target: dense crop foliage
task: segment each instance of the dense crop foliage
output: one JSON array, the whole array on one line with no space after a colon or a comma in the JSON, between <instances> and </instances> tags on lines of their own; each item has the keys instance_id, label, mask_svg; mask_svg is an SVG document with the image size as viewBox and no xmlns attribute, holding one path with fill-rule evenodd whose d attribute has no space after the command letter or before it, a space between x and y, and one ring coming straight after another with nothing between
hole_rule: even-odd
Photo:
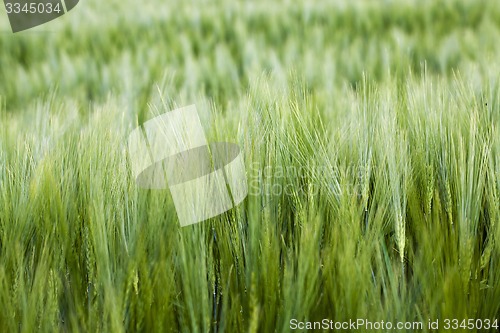
<instances>
[{"instance_id":1,"label":"dense crop foliage","mask_svg":"<svg viewBox=\"0 0 500 333\"><path fill-rule=\"evenodd\" d=\"M287 332L291 318L313 321L328 318L338 321L361 318L377 321L422 321L449 318L500 318L500 36L500 2L492 0L392 1L319 1L239 2L220 0L206 2L87 0L57 22L15 35L8 32L7 22L0 22L0 310L0 331L94 331ZM131 130L154 115L196 102L209 140L236 142L243 149L250 195L239 207L214 219L190 227L180 228L169 191L138 190L130 171L125 144Z\"/></svg>"}]
</instances>

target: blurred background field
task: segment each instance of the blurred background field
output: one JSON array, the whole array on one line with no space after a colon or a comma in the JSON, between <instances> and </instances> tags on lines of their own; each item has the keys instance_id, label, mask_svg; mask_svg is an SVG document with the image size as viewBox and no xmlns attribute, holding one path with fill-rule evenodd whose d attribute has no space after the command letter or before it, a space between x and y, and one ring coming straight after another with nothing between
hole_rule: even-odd
<instances>
[{"instance_id":1,"label":"blurred background field","mask_svg":"<svg viewBox=\"0 0 500 333\"><path fill-rule=\"evenodd\" d=\"M420 321L425 325L429 319L500 319L500 2L495 0L389 1L150 1L84 0L70 13L44 26L12 35L4 9L0 10L0 303L0 331L85 331L288 332L290 320L322 320ZM180 228L169 192L138 190L130 173L125 146L129 131L161 112L196 103L209 141L235 141L244 151L250 194L243 204L232 211L198 225Z\"/></svg>"}]
</instances>

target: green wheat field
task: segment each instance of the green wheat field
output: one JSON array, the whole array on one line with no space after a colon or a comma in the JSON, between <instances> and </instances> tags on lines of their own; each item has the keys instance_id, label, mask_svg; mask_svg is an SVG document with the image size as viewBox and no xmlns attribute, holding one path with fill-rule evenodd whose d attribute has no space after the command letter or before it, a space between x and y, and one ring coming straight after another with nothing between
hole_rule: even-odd
<instances>
[{"instance_id":1,"label":"green wheat field","mask_svg":"<svg viewBox=\"0 0 500 333\"><path fill-rule=\"evenodd\" d=\"M74 10L51 23L13 35L2 4L0 16L0 332L290 332L298 322L366 320L392 322L420 322L424 325L402 330L351 328L343 332L445 332L445 319L458 321L456 332L495 332L494 320L500 325L500 0L415 0L181 1L83 0ZM132 175L126 144L130 131L161 113L191 104L196 104L209 142L237 142L244 156L249 195L238 207L205 222L181 228L169 190L146 190L138 188ZM474 319L474 326L466 328L462 320ZM429 328L428 322L439 320L439 328Z\"/></svg>"}]
</instances>

